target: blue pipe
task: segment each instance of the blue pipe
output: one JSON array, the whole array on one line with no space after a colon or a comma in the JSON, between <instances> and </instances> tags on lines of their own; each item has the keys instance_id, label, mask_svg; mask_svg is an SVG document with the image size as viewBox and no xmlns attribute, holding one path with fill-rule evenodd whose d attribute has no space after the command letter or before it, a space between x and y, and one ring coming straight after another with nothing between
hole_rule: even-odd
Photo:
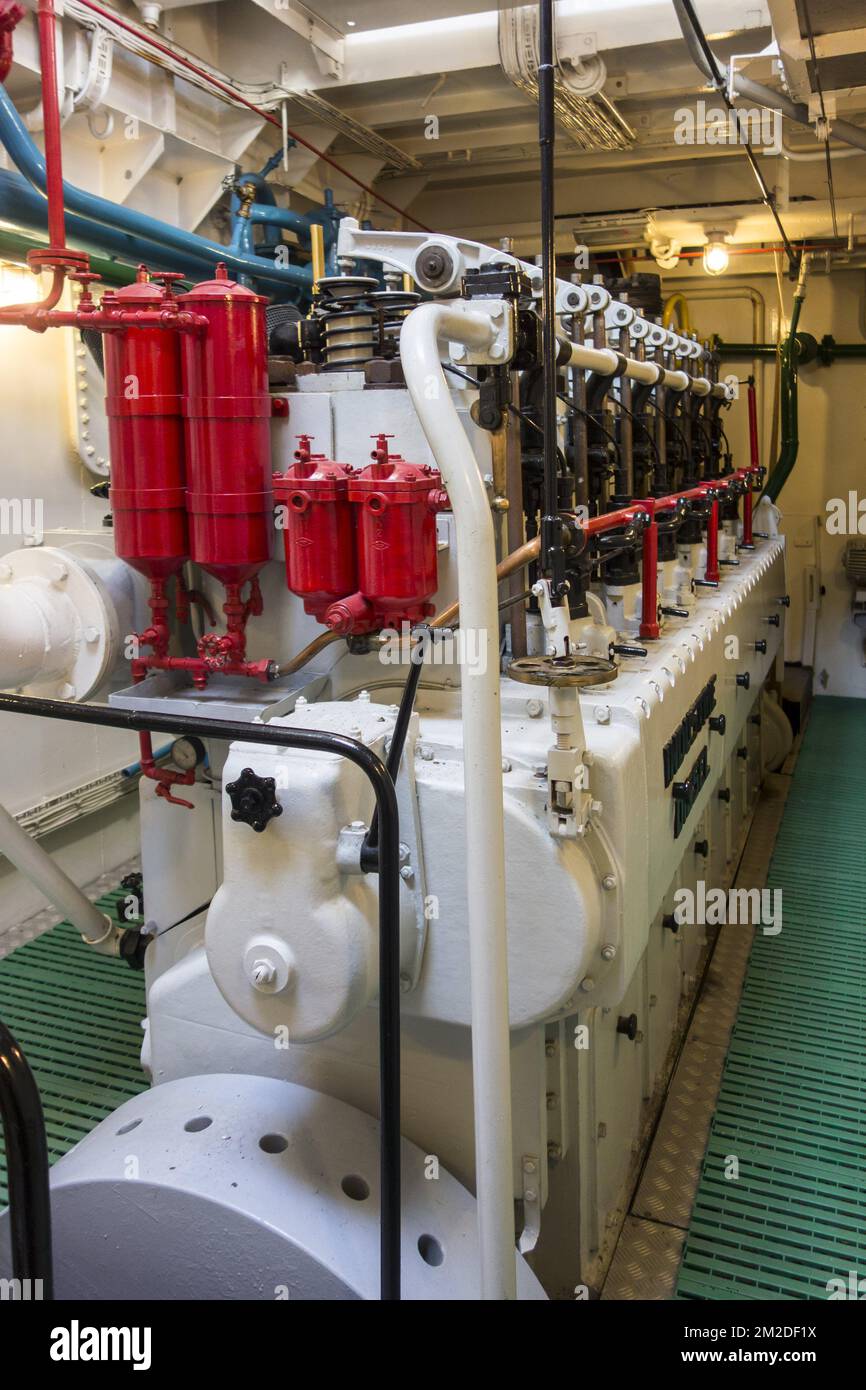
<instances>
[{"instance_id":1,"label":"blue pipe","mask_svg":"<svg viewBox=\"0 0 866 1390\"><path fill-rule=\"evenodd\" d=\"M182 254L104 224L92 222L72 214L67 214L66 225L70 240L80 244L84 250L90 248L118 258L134 266L145 262L150 268L180 271L194 282L213 274L213 262L208 258ZM35 190L21 174L0 170L0 215L17 225L43 231L47 228L47 202L44 196Z\"/></svg>"},{"instance_id":2,"label":"blue pipe","mask_svg":"<svg viewBox=\"0 0 866 1390\"><path fill-rule=\"evenodd\" d=\"M84 191L64 181L64 203L70 211L161 244L183 255L204 256L225 263L228 269L236 274L249 276L263 283L285 287L311 287L311 267L269 265L258 258L236 254L231 248L173 227L164 222ZM0 137L14 163L37 190L45 192L46 174L44 157L32 140L4 86L0 83Z\"/></svg>"}]
</instances>

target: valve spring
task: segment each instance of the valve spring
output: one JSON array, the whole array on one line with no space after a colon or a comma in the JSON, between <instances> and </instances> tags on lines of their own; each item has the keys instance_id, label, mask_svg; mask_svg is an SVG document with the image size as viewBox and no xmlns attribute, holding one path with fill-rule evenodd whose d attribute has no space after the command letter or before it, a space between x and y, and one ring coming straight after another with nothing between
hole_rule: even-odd
<instances>
[{"instance_id":1,"label":"valve spring","mask_svg":"<svg viewBox=\"0 0 866 1390\"><path fill-rule=\"evenodd\" d=\"M322 325L324 366L326 370L363 370L365 365L377 352L376 312L370 303L371 291L378 290L378 281L371 277L355 276L332 276L319 280L315 312Z\"/></svg>"},{"instance_id":2,"label":"valve spring","mask_svg":"<svg viewBox=\"0 0 866 1390\"><path fill-rule=\"evenodd\" d=\"M376 312L379 343L377 354L388 359L397 355L399 348L399 336L403 321L422 299L419 293L398 289L389 289L371 294L369 298Z\"/></svg>"}]
</instances>

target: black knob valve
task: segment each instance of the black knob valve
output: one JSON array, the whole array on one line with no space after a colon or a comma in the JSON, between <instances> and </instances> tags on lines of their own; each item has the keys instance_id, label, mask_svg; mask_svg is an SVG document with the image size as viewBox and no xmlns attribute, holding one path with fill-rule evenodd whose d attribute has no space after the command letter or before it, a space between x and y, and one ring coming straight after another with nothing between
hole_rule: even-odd
<instances>
[{"instance_id":1,"label":"black knob valve","mask_svg":"<svg viewBox=\"0 0 866 1390\"><path fill-rule=\"evenodd\" d=\"M711 731L724 735L726 728L726 716L723 714L709 717L709 727Z\"/></svg>"},{"instance_id":2,"label":"black knob valve","mask_svg":"<svg viewBox=\"0 0 866 1390\"><path fill-rule=\"evenodd\" d=\"M744 745L737 749L737 757L743 760L748 759L748 747Z\"/></svg>"},{"instance_id":3,"label":"black knob valve","mask_svg":"<svg viewBox=\"0 0 866 1390\"><path fill-rule=\"evenodd\" d=\"M789 595L784 595L777 600L778 605L789 609L791 600Z\"/></svg>"},{"instance_id":4,"label":"black knob valve","mask_svg":"<svg viewBox=\"0 0 866 1390\"><path fill-rule=\"evenodd\" d=\"M275 778L258 776L251 768L244 768L237 780L225 786L232 805L231 820L248 824L258 833L264 831L270 820L282 814L282 807L275 795Z\"/></svg>"},{"instance_id":5,"label":"black knob valve","mask_svg":"<svg viewBox=\"0 0 866 1390\"><path fill-rule=\"evenodd\" d=\"M750 686L750 674L747 672L736 674L736 685L742 688L748 690Z\"/></svg>"},{"instance_id":6,"label":"black knob valve","mask_svg":"<svg viewBox=\"0 0 866 1390\"><path fill-rule=\"evenodd\" d=\"M709 844L707 839L698 841L696 840L694 844L694 852L704 858L707 858L709 854Z\"/></svg>"},{"instance_id":7,"label":"black knob valve","mask_svg":"<svg viewBox=\"0 0 866 1390\"><path fill-rule=\"evenodd\" d=\"M780 626L780 615L776 614L771 614L766 620L767 623L777 628Z\"/></svg>"},{"instance_id":8,"label":"black knob valve","mask_svg":"<svg viewBox=\"0 0 866 1390\"><path fill-rule=\"evenodd\" d=\"M730 788L720 788L718 792L718 799L725 803L730 803L731 797L731 793Z\"/></svg>"},{"instance_id":9,"label":"black knob valve","mask_svg":"<svg viewBox=\"0 0 866 1390\"><path fill-rule=\"evenodd\" d=\"M633 1013L628 1016L620 1016L617 1021L616 1032L626 1037L632 1042L636 1041L638 1034L638 1016Z\"/></svg>"},{"instance_id":10,"label":"black knob valve","mask_svg":"<svg viewBox=\"0 0 866 1390\"><path fill-rule=\"evenodd\" d=\"M664 914L662 921L663 928L677 935L680 925L674 913Z\"/></svg>"},{"instance_id":11,"label":"black knob valve","mask_svg":"<svg viewBox=\"0 0 866 1390\"><path fill-rule=\"evenodd\" d=\"M767 642L763 639L759 639L754 644L755 651L761 654L766 654L767 648Z\"/></svg>"}]
</instances>

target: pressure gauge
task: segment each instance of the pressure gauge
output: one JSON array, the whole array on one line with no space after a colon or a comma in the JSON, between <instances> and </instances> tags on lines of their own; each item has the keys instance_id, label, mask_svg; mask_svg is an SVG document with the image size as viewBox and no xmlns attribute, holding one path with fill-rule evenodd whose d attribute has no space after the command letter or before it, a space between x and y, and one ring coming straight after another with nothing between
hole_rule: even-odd
<instances>
[{"instance_id":1,"label":"pressure gauge","mask_svg":"<svg viewBox=\"0 0 866 1390\"><path fill-rule=\"evenodd\" d=\"M204 761L206 756L206 750L204 744L197 737L181 737L173 743L171 753L171 760L181 771L188 771L193 769Z\"/></svg>"}]
</instances>

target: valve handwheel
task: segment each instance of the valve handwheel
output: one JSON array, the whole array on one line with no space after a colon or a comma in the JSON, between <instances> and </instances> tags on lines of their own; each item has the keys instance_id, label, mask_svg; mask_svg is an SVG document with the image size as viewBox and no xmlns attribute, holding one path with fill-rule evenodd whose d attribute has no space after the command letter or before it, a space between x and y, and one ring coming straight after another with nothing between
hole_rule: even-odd
<instances>
[{"instance_id":1,"label":"valve handwheel","mask_svg":"<svg viewBox=\"0 0 866 1390\"><path fill-rule=\"evenodd\" d=\"M608 683L617 677L617 666L610 660L587 656L560 656L548 657L532 656L519 658L511 662L507 669L509 677L519 682L547 686L591 686Z\"/></svg>"},{"instance_id":2,"label":"valve handwheel","mask_svg":"<svg viewBox=\"0 0 866 1390\"><path fill-rule=\"evenodd\" d=\"M261 777L250 768L244 768L236 781L227 784L226 790L232 805L231 819L248 824L258 833L264 831L270 820L282 814L282 807L275 795L275 779L271 777Z\"/></svg>"}]
</instances>

